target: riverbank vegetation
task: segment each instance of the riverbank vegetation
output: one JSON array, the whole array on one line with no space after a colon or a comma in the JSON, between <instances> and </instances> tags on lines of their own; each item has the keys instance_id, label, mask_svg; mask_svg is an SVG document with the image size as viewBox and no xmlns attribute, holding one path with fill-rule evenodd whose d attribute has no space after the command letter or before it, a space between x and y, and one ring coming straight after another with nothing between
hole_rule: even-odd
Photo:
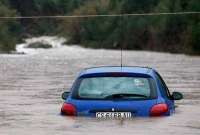
<instances>
[{"instance_id":1,"label":"riverbank vegetation","mask_svg":"<svg viewBox=\"0 0 200 135\"><path fill-rule=\"evenodd\" d=\"M10 20L0 20L0 51L8 51L13 49L17 41L24 37L28 37L46 35L61 35L68 38L68 44L79 44L86 47L97 48L119 49L121 46L125 49L142 50L150 50L177 53L200 54L200 14L196 14L192 15L171 15L149 16L135 16L113 17L83 18L47 19L32 19ZM0 3L0 16L27 16L50 15L83 15L88 14L92 15L111 14L143 13L162 12L177 12L200 11L200 0L176 0L172 1L166 0L94 0L30 0L26 1L22 0L3 0Z\"/></svg>"},{"instance_id":2,"label":"riverbank vegetation","mask_svg":"<svg viewBox=\"0 0 200 135\"><path fill-rule=\"evenodd\" d=\"M10 51L15 49L15 45L18 39L19 39L18 35L20 31L20 27L19 23L15 20L1 20L0 18L0 52L6 52L6 53L10 52ZM10 8L8 2L4 1L0 1L0 15L1 17L8 16L14 16L16 15L16 11L15 10Z\"/></svg>"}]
</instances>

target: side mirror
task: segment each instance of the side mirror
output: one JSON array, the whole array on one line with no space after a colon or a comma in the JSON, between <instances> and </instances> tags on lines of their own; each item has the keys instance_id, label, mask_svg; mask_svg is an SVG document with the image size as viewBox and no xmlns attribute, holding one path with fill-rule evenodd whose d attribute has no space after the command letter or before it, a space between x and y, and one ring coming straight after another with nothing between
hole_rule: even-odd
<instances>
[{"instance_id":1,"label":"side mirror","mask_svg":"<svg viewBox=\"0 0 200 135\"><path fill-rule=\"evenodd\" d=\"M71 92L63 92L62 95L62 99L65 100L66 100L70 93Z\"/></svg>"},{"instance_id":2,"label":"side mirror","mask_svg":"<svg viewBox=\"0 0 200 135\"><path fill-rule=\"evenodd\" d=\"M173 92L172 95L172 99L175 100L179 100L183 99L183 97L182 93L178 92Z\"/></svg>"}]
</instances>

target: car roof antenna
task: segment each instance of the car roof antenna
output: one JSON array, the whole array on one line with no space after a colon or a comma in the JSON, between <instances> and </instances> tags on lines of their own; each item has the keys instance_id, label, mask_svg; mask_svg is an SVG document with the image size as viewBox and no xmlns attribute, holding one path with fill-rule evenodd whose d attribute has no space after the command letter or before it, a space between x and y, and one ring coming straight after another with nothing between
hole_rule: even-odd
<instances>
[{"instance_id":1,"label":"car roof antenna","mask_svg":"<svg viewBox=\"0 0 200 135\"><path fill-rule=\"evenodd\" d=\"M122 44L121 46L121 69L123 65L123 53Z\"/></svg>"},{"instance_id":2,"label":"car roof antenna","mask_svg":"<svg viewBox=\"0 0 200 135\"><path fill-rule=\"evenodd\" d=\"M120 45L121 43L120 47L120 51L121 55L120 53L121 57L120 55L121 59L120 57L121 61L120 59L121 65L121 69L122 71L123 63L123 45L122 40L121 38L121 42ZM122 39L123 37L123 29L122 25L123 27L122 21L122 17L124 16L120 16L120 26L121 32L120 30L121 36Z\"/></svg>"}]
</instances>

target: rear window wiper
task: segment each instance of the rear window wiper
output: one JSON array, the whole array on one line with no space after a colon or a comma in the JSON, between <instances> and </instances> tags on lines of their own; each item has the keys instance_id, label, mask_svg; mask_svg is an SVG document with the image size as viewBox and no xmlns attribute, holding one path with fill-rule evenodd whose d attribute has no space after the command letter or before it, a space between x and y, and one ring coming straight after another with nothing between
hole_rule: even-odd
<instances>
[{"instance_id":1,"label":"rear window wiper","mask_svg":"<svg viewBox=\"0 0 200 135\"><path fill-rule=\"evenodd\" d=\"M116 93L118 94L114 94L103 97L106 99L118 99L128 97L139 97L148 98L148 96L140 94L136 94L126 93Z\"/></svg>"}]
</instances>

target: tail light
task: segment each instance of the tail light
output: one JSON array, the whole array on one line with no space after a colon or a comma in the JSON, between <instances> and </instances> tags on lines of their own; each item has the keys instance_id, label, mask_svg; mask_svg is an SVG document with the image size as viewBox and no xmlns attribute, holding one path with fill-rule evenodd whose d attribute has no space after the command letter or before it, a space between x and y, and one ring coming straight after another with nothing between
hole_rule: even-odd
<instances>
[{"instance_id":1,"label":"tail light","mask_svg":"<svg viewBox=\"0 0 200 135\"><path fill-rule=\"evenodd\" d=\"M71 116L75 116L76 114L76 109L74 105L68 103L64 103L61 109L61 113L64 115Z\"/></svg>"},{"instance_id":2,"label":"tail light","mask_svg":"<svg viewBox=\"0 0 200 135\"><path fill-rule=\"evenodd\" d=\"M150 116L161 116L167 112L168 112L168 105L164 103L160 103L162 104L157 104L152 107L150 111Z\"/></svg>"}]
</instances>

